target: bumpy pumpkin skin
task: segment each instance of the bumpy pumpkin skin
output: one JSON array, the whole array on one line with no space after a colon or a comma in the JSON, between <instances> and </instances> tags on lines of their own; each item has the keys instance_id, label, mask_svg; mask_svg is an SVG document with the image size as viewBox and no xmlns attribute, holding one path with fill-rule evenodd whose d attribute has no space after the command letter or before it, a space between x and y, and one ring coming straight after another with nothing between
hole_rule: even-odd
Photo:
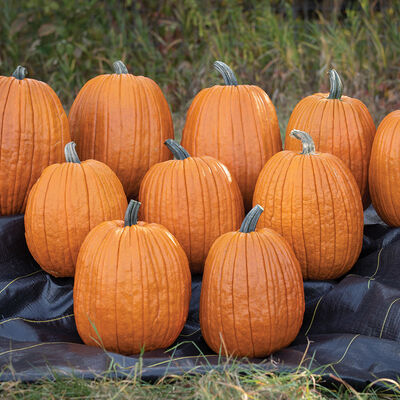
<instances>
[{"instance_id":1,"label":"bumpy pumpkin skin","mask_svg":"<svg viewBox=\"0 0 400 400\"><path fill-rule=\"evenodd\" d=\"M28 199L25 216L25 235L28 247L33 257L43 269L54 276L61 277L74 276L75 266L79 250L87 234L97 225L106 220L123 218L127 203L126 197L121 184L114 172L104 164L95 160L88 160L81 163L69 162L54 164L46 168L31 190Z\"/></svg>"},{"instance_id":2,"label":"bumpy pumpkin skin","mask_svg":"<svg viewBox=\"0 0 400 400\"><path fill-rule=\"evenodd\" d=\"M54 91L45 83L37 80L25 78L26 69L22 67L18 67L13 76L9 77L0 76L0 138L0 215L8 215L24 213L29 192L33 185L47 166L54 163L62 162L64 147L70 140L68 121L60 101Z\"/></svg>"},{"instance_id":3,"label":"bumpy pumpkin skin","mask_svg":"<svg viewBox=\"0 0 400 400\"><path fill-rule=\"evenodd\" d=\"M231 232L224 234L215 241L211 248L206 261L202 283L200 305L200 321L202 334L209 347L216 352L226 355L254 357L264 357L271 353L287 346L294 340L300 329L305 309L303 283L300 266L291 248L282 236L266 227L249 233Z\"/></svg>"},{"instance_id":4,"label":"bumpy pumpkin skin","mask_svg":"<svg viewBox=\"0 0 400 400\"><path fill-rule=\"evenodd\" d=\"M255 190L253 203L261 205L265 210L258 223L258 228L266 227L274 230L282 235L292 247L301 266L304 279L315 279L320 280L337 278L349 271L356 261L361 251L363 236L363 209L360 193L354 178L350 171L339 158L328 153L317 153L313 151L307 154L301 154L293 151L285 150L272 157L261 171Z\"/></svg>"},{"instance_id":5,"label":"bumpy pumpkin skin","mask_svg":"<svg viewBox=\"0 0 400 400\"><path fill-rule=\"evenodd\" d=\"M370 190L373 205L379 216L390 226L400 226L400 188L399 184L400 180L400 109L390 113L384 118L378 127L372 149L369 172Z\"/></svg>"},{"instance_id":6,"label":"bumpy pumpkin skin","mask_svg":"<svg viewBox=\"0 0 400 400\"><path fill-rule=\"evenodd\" d=\"M141 219L158 223L164 226L176 237L188 256L192 273L201 273L209 250L214 240L222 234L239 228L244 215L243 201L238 185L227 169L222 163L211 157L189 157L184 159L172 160L157 164L148 171L142 182L139 195L139 199L143 205L141 209Z\"/></svg>"},{"instance_id":7,"label":"bumpy pumpkin skin","mask_svg":"<svg viewBox=\"0 0 400 400\"><path fill-rule=\"evenodd\" d=\"M188 313L191 291L191 278L186 255L176 239L162 225L139 222L135 225L124 227L123 221L108 221L99 225L91 231L85 240L79 253L74 290L74 313L79 335L86 344L103 347L107 350L124 354L137 354L143 349L147 351L168 347L175 341L184 326Z\"/></svg>"},{"instance_id":8,"label":"bumpy pumpkin skin","mask_svg":"<svg viewBox=\"0 0 400 400\"><path fill-rule=\"evenodd\" d=\"M330 153L340 158L350 170L354 176L362 196L364 209L370 204L370 200L368 188L368 170L371 151L376 129L372 118L367 108L360 100L346 96L342 96L340 90L340 95L329 98L330 93L316 93L301 100L294 109L291 115L287 126L285 142L285 150L301 151L301 143L289 135L292 130L297 129L309 133L313 139L317 150L322 153Z\"/></svg>"},{"instance_id":9,"label":"bumpy pumpkin skin","mask_svg":"<svg viewBox=\"0 0 400 400\"><path fill-rule=\"evenodd\" d=\"M218 85L201 90L194 99L188 111L182 137L182 144L192 156L212 156L225 164L238 183L244 200L244 205L247 210L251 209L252 198L257 178L262 168L270 157L282 149L282 143L276 110L268 95L259 87L252 85L240 85L229 84L225 85Z\"/></svg>"},{"instance_id":10,"label":"bumpy pumpkin skin","mask_svg":"<svg viewBox=\"0 0 400 400\"><path fill-rule=\"evenodd\" d=\"M81 159L95 159L106 163L117 175L121 181L128 198L137 198L140 183L144 175L152 165L170 159L171 155L163 145L165 140L174 136L171 114L166 100L159 86L149 78L141 76L136 76L117 69L121 66L118 61L114 66L116 73L100 75L88 81L79 92L70 110L69 119L72 140L77 143L78 153Z\"/></svg>"}]
</instances>

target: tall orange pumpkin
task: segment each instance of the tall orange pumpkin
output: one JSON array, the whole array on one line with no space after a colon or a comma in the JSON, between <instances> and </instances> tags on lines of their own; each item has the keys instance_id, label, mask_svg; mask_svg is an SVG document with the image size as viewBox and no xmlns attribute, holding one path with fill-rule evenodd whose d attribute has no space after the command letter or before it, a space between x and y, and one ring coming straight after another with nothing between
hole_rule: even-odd
<instances>
[{"instance_id":1,"label":"tall orange pumpkin","mask_svg":"<svg viewBox=\"0 0 400 400\"><path fill-rule=\"evenodd\" d=\"M313 138L317 151L334 154L342 160L351 171L355 178L362 196L364 208L367 208L370 203L368 187L368 172L370 156L375 133L375 126L372 118L367 108L360 100L342 95L343 87L338 73L333 69L329 72L330 86L330 93L317 93L304 98L295 107L290 117L286 131L285 150L301 151L301 144L289 134L292 130L297 129L308 132Z\"/></svg>"},{"instance_id":2,"label":"tall orange pumpkin","mask_svg":"<svg viewBox=\"0 0 400 400\"><path fill-rule=\"evenodd\" d=\"M90 230L100 223L106 220L122 218L127 205L127 201L121 184L114 172L107 166L99 161L87 160L81 163L75 151L75 143L71 142L65 146L65 163L51 165L45 169L29 194L25 216L25 234L28 247L31 253L40 266L49 273L57 277L73 276L78 253L83 241Z\"/></svg>"},{"instance_id":3,"label":"tall orange pumpkin","mask_svg":"<svg viewBox=\"0 0 400 400\"><path fill-rule=\"evenodd\" d=\"M400 226L400 126L400 109L390 113L384 118L378 127L372 149L369 172L370 190L373 206L381 218L388 224L392 226Z\"/></svg>"},{"instance_id":4,"label":"tall orange pumpkin","mask_svg":"<svg viewBox=\"0 0 400 400\"><path fill-rule=\"evenodd\" d=\"M339 158L329 153L317 153L311 136L304 132L293 130L291 135L302 142L303 149L301 153L288 150L278 153L268 161L261 172L256 185L253 202L262 206L265 210L258 223L259 228L265 227L270 228L283 235L292 247L301 266L304 279L334 279L346 273L355 263L360 253L363 239L363 208L359 189L351 172Z\"/></svg>"},{"instance_id":5,"label":"tall orange pumpkin","mask_svg":"<svg viewBox=\"0 0 400 400\"><path fill-rule=\"evenodd\" d=\"M300 266L291 248L282 236L272 230L265 228L255 231L257 221L263 209L257 204L247 215L239 231L226 233L218 238L211 247L206 262L202 282L200 306L200 322L202 334L207 343L215 352L235 356L263 357L290 344L294 340L300 329L305 309L303 284Z\"/></svg>"},{"instance_id":6,"label":"tall orange pumpkin","mask_svg":"<svg viewBox=\"0 0 400 400\"><path fill-rule=\"evenodd\" d=\"M148 77L130 75L122 61L116 61L114 65L114 74L104 74L89 80L79 92L70 110L69 117L72 138L77 144L79 156L83 159L95 159L103 162L113 169L121 181L128 198L137 197L141 180L149 168L154 164L170 159L170 153L164 148L163 143L166 139L174 137L171 113L166 100L159 86Z\"/></svg>"},{"instance_id":7,"label":"tall orange pumpkin","mask_svg":"<svg viewBox=\"0 0 400 400\"><path fill-rule=\"evenodd\" d=\"M209 249L216 238L222 234L239 228L244 213L242 197L238 185L227 169L222 163L211 157L191 157L185 149L172 140L167 140L165 144L177 159L157 164L148 171L143 180L140 189L139 198L143 205L141 210L142 219L164 225L178 240L184 249L189 259L190 267L193 273L202 273L203 265Z\"/></svg>"},{"instance_id":8,"label":"tall orange pumpkin","mask_svg":"<svg viewBox=\"0 0 400 400\"><path fill-rule=\"evenodd\" d=\"M220 60L214 63L215 69L222 74L226 85L218 85L201 90L194 99L188 111L182 138L182 145L194 156L202 156L206 155L214 157L226 165L238 182L244 201L245 208L250 210L255 184L259 173L264 165L271 156L282 149L282 145L278 121L275 108L269 97L260 87L252 85L238 85L236 78L232 70Z\"/></svg>"},{"instance_id":9,"label":"tall orange pumpkin","mask_svg":"<svg viewBox=\"0 0 400 400\"><path fill-rule=\"evenodd\" d=\"M86 238L79 252L74 289L74 313L79 335L86 344L101 346L108 350L126 354L138 353L143 349L148 351L167 347L173 343L182 330L188 314L191 290L191 278L186 255L176 239L161 225L137 221L137 215L140 203L131 201L125 216L125 221L119 220L104 222L93 229Z\"/></svg>"},{"instance_id":10,"label":"tall orange pumpkin","mask_svg":"<svg viewBox=\"0 0 400 400\"><path fill-rule=\"evenodd\" d=\"M57 96L50 86L40 81L26 78L27 70L19 65L11 77L0 76L0 211L0 215L20 214L24 212L28 195L31 188L45 168L52 163L61 162L63 158L63 148L70 140L68 122L67 117Z\"/></svg>"}]
</instances>

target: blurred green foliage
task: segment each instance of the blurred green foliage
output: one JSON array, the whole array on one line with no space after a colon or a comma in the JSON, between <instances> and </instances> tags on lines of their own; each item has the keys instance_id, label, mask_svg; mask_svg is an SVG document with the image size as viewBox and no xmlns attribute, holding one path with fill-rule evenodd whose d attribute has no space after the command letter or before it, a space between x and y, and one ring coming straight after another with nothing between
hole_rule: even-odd
<instances>
[{"instance_id":1,"label":"blurred green foliage","mask_svg":"<svg viewBox=\"0 0 400 400\"><path fill-rule=\"evenodd\" d=\"M345 86L345 94L357 97L366 103L377 122L388 112L400 107L397 85L400 73L400 1L353 1L340 12L313 10L311 14L304 12L306 3L287 0L221 0L151 0L145 1L125 0L30 0L24 1L0 0L2 15L0 19L0 74L9 76L18 64L27 66L31 77L48 82L56 91L67 111L79 90L86 81L98 74L112 72L112 61L122 59L133 74L148 76L158 82L165 94L172 110L177 134L180 134L187 108L195 94L204 87L223 82L212 69L212 62L217 59L223 60L233 68L240 83L257 84L267 91L277 108L282 130L284 130L292 108L305 95L328 88L327 70L334 66L341 75Z\"/></svg>"}]
</instances>

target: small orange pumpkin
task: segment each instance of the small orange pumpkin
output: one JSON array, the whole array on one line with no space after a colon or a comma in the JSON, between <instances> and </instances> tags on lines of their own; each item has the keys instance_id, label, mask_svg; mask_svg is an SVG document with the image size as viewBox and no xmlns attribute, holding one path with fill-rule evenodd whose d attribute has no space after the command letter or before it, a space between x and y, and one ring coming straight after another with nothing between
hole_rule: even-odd
<instances>
[{"instance_id":1,"label":"small orange pumpkin","mask_svg":"<svg viewBox=\"0 0 400 400\"><path fill-rule=\"evenodd\" d=\"M202 283L200 305L200 321L202 334L209 347L217 353L221 352L226 355L257 357L263 357L290 344L296 338L301 326L305 308L303 284L300 266L291 248L282 236L267 228L255 230L258 219L264 209L257 204L246 216L239 231L226 233L218 238L211 247L205 266Z\"/></svg>"},{"instance_id":2,"label":"small orange pumpkin","mask_svg":"<svg viewBox=\"0 0 400 400\"><path fill-rule=\"evenodd\" d=\"M142 76L135 76L129 73L122 61L118 61L113 64L114 68L114 74L104 74L89 80L79 92L70 110L69 117L72 138L77 144L79 156L83 159L95 159L106 163L117 175L121 181L128 198L137 197L141 180L149 168L156 163L170 159L172 155L164 148L163 143L166 139L174 137L172 119L168 104L159 86L152 79Z\"/></svg>"},{"instance_id":3,"label":"small orange pumpkin","mask_svg":"<svg viewBox=\"0 0 400 400\"><path fill-rule=\"evenodd\" d=\"M201 90L194 99L188 111L185 125L182 136L182 145L194 156L212 156L224 163L237 181L243 196L245 208L250 210L254 188L259 172L271 156L282 149L282 143L276 110L268 95L260 87L252 85L239 85L233 72L226 64L220 61L216 61L213 66L224 77L225 85L217 85Z\"/></svg>"},{"instance_id":4,"label":"small orange pumpkin","mask_svg":"<svg viewBox=\"0 0 400 400\"><path fill-rule=\"evenodd\" d=\"M101 222L112 219L122 218L127 205L126 197L121 184L114 172L106 165L98 161L92 160L87 160L81 163L75 151L75 142L70 142L65 147L65 163L51 165L45 169L29 194L25 216L25 234L28 247L32 255L41 267L50 274L59 277L73 276L77 257L81 245L89 231Z\"/></svg>"},{"instance_id":5,"label":"small orange pumpkin","mask_svg":"<svg viewBox=\"0 0 400 400\"><path fill-rule=\"evenodd\" d=\"M360 100L346 96L342 96L343 87L341 79L335 70L331 70L329 74L331 87L329 93L316 93L301 100L294 109L289 120L286 132L285 150L301 151L301 144L289 134L295 128L309 133L313 139L317 151L334 154L342 160L354 175L362 196L364 208L367 208L370 203L368 187L368 172L370 156L375 133L375 126L372 118L367 108Z\"/></svg>"},{"instance_id":6,"label":"small orange pumpkin","mask_svg":"<svg viewBox=\"0 0 400 400\"><path fill-rule=\"evenodd\" d=\"M79 252L74 289L74 313L79 335L86 344L101 346L110 351L126 354L137 354L143 349L147 351L168 347L176 340L184 325L188 314L191 291L191 278L187 257L177 241L166 228L161 225L137 221L140 202L131 201L125 215L125 222L119 220L103 222L92 230L86 238Z\"/></svg>"},{"instance_id":7,"label":"small orange pumpkin","mask_svg":"<svg viewBox=\"0 0 400 400\"><path fill-rule=\"evenodd\" d=\"M68 120L58 97L48 84L40 81L26 78L27 70L19 65L11 77L0 76L0 138L0 215L7 215L24 213L29 192L33 185L47 166L57 162L62 162L64 146L70 141Z\"/></svg>"},{"instance_id":8,"label":"small orange pumpkin","mask_svg":"<svg viewBox=\"0 0 400 400\"><path fill-rule=\"evenodd\" d=\"M293 130L291 136L301 141L303 148L302 153L286 150L278 153L268 161L261 172L256 185L253 202L262 206L265 210L258 223L259 228L265 227L273 229L282 235L292 247L301 266L304 279L332 279L337 278L349 271L356 261L360 253L363 239L363 210L360 192L354 177L344 163L333 154L316 152L312 137L303 131Z\"/></svg>"},{"instance_id":9,"label":"small orange pumpkin","mask_svg":"<svg viewBox=\"0 0 400 400\"><path fill-rule=\"evenodd\" d=\"M162 224L176 237L188 256L190 267L193 273L201 273L209 249L216 238L222 234L238 228L244 213L242 197L238 185L225 166L217 160L211 157L191 157L185 149L174 141L169 139L164 143L177 159L157 164L148 171L143 180L140 189L139 198L143 205L141 211L142 219Z\"/></svg>"}]
</instances>

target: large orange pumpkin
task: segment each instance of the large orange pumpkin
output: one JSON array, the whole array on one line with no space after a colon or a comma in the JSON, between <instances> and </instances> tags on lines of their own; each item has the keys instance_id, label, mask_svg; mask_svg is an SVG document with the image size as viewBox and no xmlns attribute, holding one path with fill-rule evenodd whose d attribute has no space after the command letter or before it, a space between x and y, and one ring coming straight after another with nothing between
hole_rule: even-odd
<instances>
[{"instance_id":1,"label":"large orange pumpkin","mask_svg":"<svg viewBox=\"0 0 400 400\"><path fill-rule=\"evenodd\" d=\"M381 218L388 224L392 226L400 226L400 126L400 109L390 113L384 118L378 127L376 136L373 144L370 163L369 174L370 190L373 206Z\"/></svg>"},{"instance_id":2,"label":"large orange pumpkin","mask_svg":"<svg viewBox=\"0 0 400 400\"><path fill-rule=\"evenodd\" d=\"M137 197L141 180L146 172L153 164L170 159L171 155L163 145L164 140L174 137L171 114L166 100L159 86L148 77L130 75L122 61L116 61L114 65L114 74L106 74L98 76L88 81L80 91L71 108L69 118L72 139L77 143L78 153L82 159L95 159L103 162L110 166L120 179L128 198Z\"/></svg>"},{"instance_id":3,"label":"large orange pumpkin","mask_svg":"<svg viewBox=\"0 0 400 400\"><path fill-rule=\"evenodd\" d=\"M157 164L148 171L143 180L140 189L139 198L143 205L141 210L142 219L164 225L178 240L187 254L192 272L199 273L203 271L203 265L209 249L216 238L222 234L239 228L244 213L242 197L238 185L227 169L222 163L211 157L191 157L185 149L172 140L168 140L164 143L171 151L176 159Z\"/></svg>"},{"instance_id":4,"label":"large orange pumpkin","mask_svg":"<svg viewBox=\"0 0 400 400\"><path fill-rule=\"evenodd\" d=\"M217 239L212 246L206 261L202 282L200 306L200 320L202 335L211 349L218 353L237 356L263 357L290 344L298 334L302 323L305 306L303 284L300 266L291 248L282 236L272 230L265 228L255 231L257 221L263 209L257 204L247 215L239 231L226 233Z\"/></svg>"},{"instance_id":5,"label":"large orange pumpkin","mask_svg":"<svg viewBox=\"0 0 400 400\"><path fill-rule=\"evenodd\" d=\"M188 111L182 138L182 144L192 156L202 156L206 155L214 157L226 165L238 182L244 201L245 208L250 210L255 184L259 173L264 165L271 156L282 149L282 145L278 121L275 108L269 97L260 87L252 85L238 85L236 78L232 70L222 62L218 61L214 63L215 69L221 73L226 85L218 85L201 90L194 99Z\"/></svg>"},{"instance_id":6,"label":"large orange pumpkin","mask_svg":"<svg viewBox=\"0 0 400 400\"><path fill-rule=\"evenodd\" d=\"M36 80L26 78L27 70L19 65L11 77L0 76L0 138L0 215L20 214L24 212L28 195L31 188L45 168L52 163L62 162L64 145L70 141L68 122L67 117L56 94L46 83Z\"/></svg>"},{"instance_id":7,"label":"large orange pumpkin","mask_svg":"<svg viewBox=\"0 0 400 400\"><path fill-rule=\"evenodd\" d=\"M165 227L156 224L137 221L137 215L140 203L131 201L125 216L125 221L119 220L104 222L93 229L86 238L79 252L74 290L74 313L79 335L86 344L101 346L110 351L126 354L138 353L143 349L148 351L169 346L173 343L183 328L188 313L191 290L191 278L186 255L177 241Z\"/></svg>"},{"instance_id":8,"label":"large orange pumpkin","mask_svg":"<svg viewBox=\"0 0 400 400\"><path fill-rule=\"evenodd\" d=\"M353 175L343 162L337 157L328 153L315 152L315 147L311 136L304 132L293 130L291 135L302 142L303 149L301 153L287 150L278 153L269 160L261 172L256 185L253 202L262 206L266 210L260 218L258 226L270 228L283 235L292 247L301 266L304 279L334 279L346 273L355 263L361 250L363 238L363 211L360 193Z\"/></svg>"},{"instance_id":9,"label":"large orange pumpkin","mask_svg":"<svg viewBox=\"0 0 400 400\"><path fill-rule=\"evenodd\" d=\"M301 151L301 145L297 140L290 136L290 132L295 128L309 133L314 141L317 151L334 154L341 159L352 172L362 195L364 208L368 207L370 201L368 187L368 169L372 145L375 133L375 126L372 118L367 108L360 100L342 95L343 87L338 73L332 69L329 73L331 86L329 93L316 93L301 100L294 109L289 120L286 132L285 149L297 151Z\"/></svg>"},{"instance_id":10,"label":"large orange pumpkin","mask_svg":"<svg viewBox=\"0 0 400 400\"><path fill-rule=\"evenodd\" d=\"M81 244L90 230L103 221L122 218L127 205L127 201L121 184L114 172L106 165L98 161L88 160L81 163L75 151L75 143L71 142L65 146L65 163L51 165L45 169L29 194L25 216L25 234L28 247L34 258L43 269L52 275L62 277L74 275L76 261Z\"/></svg>"}]
</instances>

